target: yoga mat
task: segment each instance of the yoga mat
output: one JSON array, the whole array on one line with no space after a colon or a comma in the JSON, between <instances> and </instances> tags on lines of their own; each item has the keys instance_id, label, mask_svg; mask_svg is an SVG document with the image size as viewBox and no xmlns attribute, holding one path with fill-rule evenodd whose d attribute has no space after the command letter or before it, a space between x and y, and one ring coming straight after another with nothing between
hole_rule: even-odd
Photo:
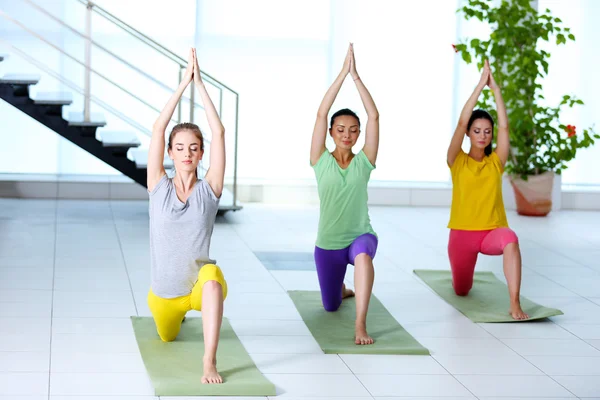
<instances>
[{"instance_id":1,"label":"yoga mat","mask_svg":"<svg viewBox=\"0 0 600 400\"><path fill-rule=\"evenodd\" d=\"M224 380L223 384L202 384L201 379L203 372L202 360L204 352L203 332L201 318L187 318L176 340L168 343L162 342L157 333L153 319L149 317L131 317L138 345L144 362L157 396L205 396L209 395L246 396L276 396L275 386L266 379L259 371L234 332L227 319L223 319L217 356L217 369Z\"/></svg>"},{"instance_id":2,"label":"yoga mat","mask_svg":"<svg viewBox=\"0 0 600 400\"><path fill-rule=\"evenodd\" d=\"M326 312L322 305L320 291L288 291L289 294L307 326L323 351L328 354L392 354L415 355L430 355L429 351L413 338L392 316L375 296L371 297L367 319L367 331L374 340L374 345L354 345L355 303L355 297L344 299L339 309L335 312Z\"/></svg>"},{"instance_id":3,"label":"yoga mat","mask_svg":"<svg viewBox=\"0 0 600 400\"><path fill-rule=\"evenodd\" d=\"M521 306L524 312L528 314L530 318L525 320L514 320L508 312L510 304L507 285L501 281L490 271L475 272L473 287L467 296L456 296L452 284L451 272L444 270L414 270L413 272L417 275L440 296L447 302L474 322L525 322L564 314L558 309L544 307L526 298L521 295Z\"/></svg>"}]
</instances>

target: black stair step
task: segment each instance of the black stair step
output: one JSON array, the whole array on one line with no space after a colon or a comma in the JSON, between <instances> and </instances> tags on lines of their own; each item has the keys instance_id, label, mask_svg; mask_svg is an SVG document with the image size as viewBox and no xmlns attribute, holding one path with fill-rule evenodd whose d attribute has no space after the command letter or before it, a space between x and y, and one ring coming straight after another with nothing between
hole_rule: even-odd
<instances>
[{"instance_id":1,"label":"black stair step","mask_svg":"<svg viewBox=\"0 0 600 400\"><path fill-rule=\"evenodd\" d=\"M90 121L85 121L84 114L83 112L70 112L68 118L69 126L90 127L102 127L106 125L106 122L103 113L90 113Z\"/></svg>"},{"instance_id":2,"label":"black stair step","mask_svg":"<svg viewBox=\"0 0 600 400\"><path fill-rule=\"evenodd\" d=\"M133 158L136 164L137 168L144 169L142 168L147 168L148 160L148 149L137 149L132 152ZM165 154L163 165L165 169L173 169L173 161Z\"/></svg>"},{"instance_id":3,"label":"black stair step","mask_svg":"<svg viewBox=\"0 0 600 400\"><path fill-rule=\"evenodd\" d=\"M136 134L132 132L105 131L104 131L100 133L100 139L105 147L139 147L141 144Z\"/></svg>"},{"instance_id":4,"label":"black stair step","mask_svg":"<svg viewBox=\"0 0 600 400\"><path fill-rule=\"evenodd\" d=\"M33 85L37 84L40 80L42 76L35 74L7 74L0 78L0 83L6 84L19 85Z\"/></svg>"},{"instance_id":5,"label":"black stair step","mask_svg":"<svg viewBox=\"0 0 600 400\"><path fill-rule=\"evenodd\" d=\"M51 105L64 106L72 104L72 94L69 92L38 92L33 100L35 104L46 105Z\"/></svg>"}]
</instances>

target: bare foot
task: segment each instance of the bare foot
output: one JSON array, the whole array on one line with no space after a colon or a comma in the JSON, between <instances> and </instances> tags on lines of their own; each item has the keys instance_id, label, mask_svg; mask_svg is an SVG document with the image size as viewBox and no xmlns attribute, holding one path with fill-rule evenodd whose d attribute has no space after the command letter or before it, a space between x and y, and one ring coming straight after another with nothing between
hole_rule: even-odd
<instances>
[{"instance_id":1,"label":"bare foot","mask_svg":"<svg viewBox=\"0 0 600 400\"><path fill-rule=\"evenodd\" d=\"M218 373L216 367L216 361L204 360L204 373L201 380L202 384L219 384L223 383L223 379Z\"/></svg>"},{"instance_id":2,"label":"bare foot","mask_svg":"<svg viewBox=\"0 0 600 400\"><path fill-rule=\"evenodd\" d=\"M346 284L343 284L342 293L342 297L343 299L345 298L352 297L356 294L350 289L347 289L345 285Z\"/></svg>"},{"instance_id":3,"label":"bare foot","mask_svg":"<svg viewBox=\"0 0 600 400\"><path fill-rule=\"evenodd\" d=\"M524 320L529 318L529 317L521 308L520 304L518 303L515 303L511 304L509 312L513 318L513 319L518 320Z\"/></svg>"},{"instance_id":4,"label":"bare foot","mask_svg":"<svg viewBox=\"0 0 600 400\"><path fill-rule=\"evenodd\" d=\"M374 340L369 336L366 330L366 326L363 324L356 324L355 329L355 344L360 345L366 345L373 344Z\"/></svg>"}]
</instances>

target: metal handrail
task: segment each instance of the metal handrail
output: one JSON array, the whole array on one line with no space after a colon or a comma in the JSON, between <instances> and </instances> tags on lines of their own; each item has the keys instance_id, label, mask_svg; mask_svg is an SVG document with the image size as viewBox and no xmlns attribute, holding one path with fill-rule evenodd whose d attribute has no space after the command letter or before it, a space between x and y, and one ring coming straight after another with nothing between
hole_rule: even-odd
<instances>
[{"instance_id":1,"label":"metal handrail","mask_svg":"<svg viewBox=\"0 0 600 400\"><path fill-rule=\"evenodd\" d=\"M87 35L82 33L48 11L31 0L23 0L42 13L61 25L65 27L80 37L90 41L95 46L108 54L132 69L137 73L143 76L167 91L174 92L175 90L129 62L95 41ZM201 104L195 103L195 106L200 107L201 109L205 109ZM185 96L181 97L188 102L191 100ZM220 89L220 93L223 89L217 85L213 85Z\"/></svg>"},{"instance_id":2,"label":"metal handrail","mask_svg":"<svg viewBox=\"0 0 600 400\"><path fill-rule=\"evenodd\" d=\"M55 49L64 55L105 80L153 110L159 113L161 112L161 110L153 106L142 99L141 99L129 91L110 79L99 72L88 66L83 62L79 60L48 40L43 37L32 30L28 28L24 24L10 16L6 13L0 9L0 15L11 22L12 22L20 27L24 30L37 38ZM174 119L173 122L177 122Z\"/></svg>"},{"instance_id":3,"label":"metal handrail","mask_svg":"<svg viewBox=\"0 0 600 400\"><path fill-rule=\"evenodd\" d=\"M135 99L154 111L160 114L161 110L153 106L112 80L101 73L90 67L89 67L83 62L68 53L61 48L25 26L24 24L12 17L2 10L0 10L0 16L17 25L30 34L52 47L62 54L82 66L87 70L94 73L114 86ZM147 136L151 136L151 131L149 134L147 130L142 130ZM177 123L180 122L172 118L171 117L172 122ZM205 138L206 143L210 143L210 139ZM83 96L86 96L85 92Z\"/></svg>"},{"instance_id":4,"label":"metal handrail","mask_svg":"<svg viewBox=\"0 0 600 400\"><path fill-rule=\"evenodd\" d=\"M11 51L23 58L25 60L72 89L85 97L85 90L70 80L59 74L26 53L11 43L1 38L0 39L0 43L2 43L6 46L11 48ZM118 118L124 121L132 127L149 136L151 136L152 132L142 125L95 96L91 95L90 100ZM199 166L202 170L206 171L206 168Z\"/></svg>"},{"instance_id":5,"label":"metal handrail","mask_svg":"<svg viewBox=\"0 0 600 400\"><path fill-rule=\"evenodd\" d=\"M18 25L27 32L46 43L85 68L86 76L86 86L83 90L75 84L28 55L10 43L8 45L18 54L26 60L78 92L84 96L86 102L85 107L86 119L89 119L89 102L92 101L104 109L127 123L145 135L151 136L151 132L141 125L93 95L89 92L89 78L91 71L151 109L157 112L161 111L102 74L90 67L90 48L92 44L113 57L146 78L165 89L174 91L169 87L101 45L91 39L90 20L91 12L94 12L125 31L164 56L175 62L179 67L179 78L187 65L187 61L129 25L93 2L85 0L76 0L87 7L86 20L86 35L80 32L30 0L25 0L30 5L86 40L86 62L83 63L60 48L28 28L23 24L0 10L0 15L6 19ZM229 87L205 72L201 71L203 80L219 89L219 115L222 116L223 94L223 88L235 96L235 113L233 191L233 205L237 206L237 176L239 105L239 94ZM204 107L194 102L194 89L192 84L190 99L182 96L182 100L190 103L190 120L193 122L194 106ZM181 100L178 109L178 121L170 119L174 122L181 122Z\"/></svg>"},{"instance_id":6,"label":"metal handrail","mask_svg":"<svg viewBox=\"0 0 600 400\"><path fill-rule=\"evenodd\" d=\"M142 33L100 6L98 4L88 0L76 0L80 3L86 6L86 7L91 6L93 11L134 36L135 36L142 42L160 52L178 64L182 68L186 68L188 62L183 58L157 42L148 36ZM219 86L237 95L238 93L206 72L201 71L201 74L214 82L215 86Z\"/></svg>"}]
</instances>

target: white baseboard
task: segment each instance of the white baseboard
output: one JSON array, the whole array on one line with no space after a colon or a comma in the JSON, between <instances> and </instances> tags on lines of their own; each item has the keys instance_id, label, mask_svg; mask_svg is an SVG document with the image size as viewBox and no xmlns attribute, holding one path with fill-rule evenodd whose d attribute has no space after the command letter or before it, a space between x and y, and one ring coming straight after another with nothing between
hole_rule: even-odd
<instances>
[{"instance_id":1,"label":"white baseboard","mask_svg":"<svg viewBox=\"0 0 600 400\"><path fill-rule=\"evenodd\" d=\"M0 174L0 197L11 198L80 199L109 200L148 200L146 189L130 179L122 176L74 176L7 174ZM373 181L369 186L369 204L386 206L449 207L451 203L452 191L450 183L382 182ZM238 200L242 203L293 204L318 204L318 196L316 184L310 181L284 182L246 181L238 184ZM555 185L554 211L561 209L574 210L600 210L600 187L581 187L566 185ZM515 199L509 182L505 180L503 188L505 207L510 210L515 210Z\"/></svg>"}]
</instances>

